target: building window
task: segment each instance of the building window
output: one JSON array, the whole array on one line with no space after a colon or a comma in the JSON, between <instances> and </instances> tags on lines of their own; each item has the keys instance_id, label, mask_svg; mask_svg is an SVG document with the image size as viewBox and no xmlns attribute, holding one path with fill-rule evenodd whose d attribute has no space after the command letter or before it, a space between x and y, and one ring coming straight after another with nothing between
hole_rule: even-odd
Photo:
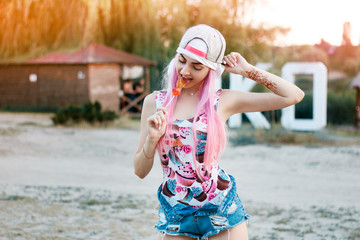
<instances>
[{"instance_id":1,"label":"building window","mask_svg":"<svg viewBox=\"0 0 360 240\"><path fill-rule=\"evenodd\" d=\"M82 71L78 71L77 75L78 79L85 79L86 76L85 75Z\"/></svg>"},{"instance_id":2,"label":"building window","mask_svg":"<svg viewBox=\"0 0 360 240\"><path fill-rule=\"evenodd\" d=\"M30 74L29 77L29 81L32 82L37 82L37 74Z\"/></svg>"}]
</instances>

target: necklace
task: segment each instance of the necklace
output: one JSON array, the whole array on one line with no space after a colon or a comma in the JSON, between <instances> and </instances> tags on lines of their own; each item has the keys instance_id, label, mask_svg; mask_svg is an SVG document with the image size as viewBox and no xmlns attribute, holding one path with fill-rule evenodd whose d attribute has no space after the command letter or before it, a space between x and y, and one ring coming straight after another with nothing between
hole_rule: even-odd
<instances>
[{"instance_id":1,"label":"necklace","mask_svg":"<svg viewBox=\"0 0 360 240\"><path fill-rule=\"evenodd\" d=\"M184 89L184 91L187 95L194 96L197 92L198 91L193 92L187 91Z\"/></svg>"}]
</instances>

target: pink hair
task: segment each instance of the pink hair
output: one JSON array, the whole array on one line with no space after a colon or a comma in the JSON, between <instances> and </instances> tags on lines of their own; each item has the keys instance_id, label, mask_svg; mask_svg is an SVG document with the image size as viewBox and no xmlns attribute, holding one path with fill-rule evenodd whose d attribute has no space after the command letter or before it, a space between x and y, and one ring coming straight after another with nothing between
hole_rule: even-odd
<instances>
[{"instance_id":1,"label":"pink hair","mask_svg":"<svg viewBox=\"0 0 360 240\"><path fill-rule=\"evenodd\" d=\"M192 128L194 140L193 158L196 172L197 172L196 155L196 119L201 113L205 112L207 117L207 138L204 159L204 163L206 170L211 171L213 161L217 162L227 143L227 138L226 125L221 120L216 111L214 101L215 87L214 70L210 69L209 73L205 79L199 91L199 100L193 122ZM162 156L161 149L173 151L172 143L167 141L173 133L172 129L173 115L178 98L176 95L167 108L167 125L165 133L158 143L158 149L160 156ZM178 74L177 74L174 62L169 65L167 90L163 106L166 106L172 97L172 89L176 87L176 83L178 79ZM197 174L201 178L200 175Z\"/></svg>"}]
</instances>

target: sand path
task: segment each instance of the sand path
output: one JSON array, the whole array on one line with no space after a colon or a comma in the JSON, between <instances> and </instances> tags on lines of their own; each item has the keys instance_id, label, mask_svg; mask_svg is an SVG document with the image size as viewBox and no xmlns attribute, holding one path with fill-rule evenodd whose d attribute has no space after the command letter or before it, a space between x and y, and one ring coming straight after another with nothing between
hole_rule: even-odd
<instances>
[{"instance_id":1,"label":"sand path","mask_svg":"<svg viewBox=\"0 0 360 240\"><path fill-rule=\"evenodd\" d=\"M61 128L51 126L48 115L37 115L32 117L0 113L0 239L156 239L153 226L156 222L156 190L161 182L161 171L157 159L150 174L142 181L133 174L132 158L135 151L139 134L138 130L114 129ZM221 166L237 179L239 194L248 212L252 216L249 226L249 239L360 239L360 146L334 146L320 147L286 146L274 147L262 145L234 146L229 144L221 160Z\"/></svg>"}]
</instances>

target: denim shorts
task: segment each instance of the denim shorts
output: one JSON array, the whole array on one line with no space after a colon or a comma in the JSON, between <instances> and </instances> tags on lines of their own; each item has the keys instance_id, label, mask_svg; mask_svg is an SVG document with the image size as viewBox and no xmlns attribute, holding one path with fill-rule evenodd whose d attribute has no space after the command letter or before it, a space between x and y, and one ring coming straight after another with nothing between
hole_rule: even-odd
<instances>
[{"instance_id":1,"label":"denim shorts","mask_svg":"<svg viewBox=\"0 0 360 240\"><path fill-rule=\"evenodd\" d=\"M246 214L244 207L236 191L236 186L234 178L230 176L232 183L230 189L226 190L226 195L220 205L215 205L208 203L198 209L189 206L181 203L178 203L172 207L169 203L170 199L161 192L161 185L158 191L158 197L160 202L159 213L159 220L156 226L157 230L164 234L173 235L183 235L203 240L211 236L215 235L224 230L233 228L235 226L247 220L250 216Z\"/></svg>"}]
</instances>

